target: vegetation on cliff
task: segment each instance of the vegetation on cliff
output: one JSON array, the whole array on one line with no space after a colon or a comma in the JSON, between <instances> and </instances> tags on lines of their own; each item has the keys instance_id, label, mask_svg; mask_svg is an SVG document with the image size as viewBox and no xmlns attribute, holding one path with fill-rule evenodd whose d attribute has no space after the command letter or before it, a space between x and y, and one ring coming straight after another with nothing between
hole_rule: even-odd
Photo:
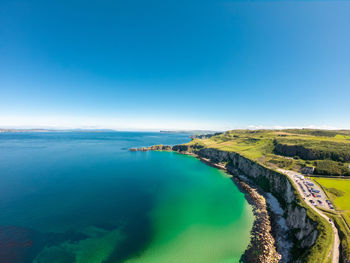
<instances>
[{"instance_id":1,"label":"vegetation on cliff","mask_svg":"<svg viewBox=\"0 0 350 263\"><path fill-rule=\"evenodd\" d=\"M197 147L208 147L231 152L236 152L248 158L272 168L285 168L297 171L306 166L315 167L315 172L324 175L350 175L349 163L350 161L350 131L339 130L339 131L316 130L310 129L288 129L286 130L233 130L207 138L195 138L188 144Z\"/></svg>"},{"instance_id":2,"label":"vegetation on cliff","mask_svg":"<svg viewBox=\"0 0 350 263\"><path fill-rule=\"evenodd\" d=\"M350 141L346 131L339 131L339 133L332 131L326 132L315 130L258 130L254 131L246 130L235 130L226 132L218 135L202 139L196 138L186 145L179 146L173 150L177 150L199 153L208 148L228 152L234 152L267 168L273 170L280 167L296 170L306 166L312 166L319 170L327 168L327 164L330 164L327 171L334 171L339 168L333 165L335 162L344 171L346 163L345 159L334 161L334 155L343 156L344 151L350 150ZM333 236L331 226L322 218L309 208L305 201L295 192L296 200L296 205L306 209L307 215L312 221L317 223L318 236L314 244L309 249L300 244L298 249L298 240L296 240L295 253L302 256L302 262L327 262L330 257L330 253L333 242ZM313 146L313 152L322 152L324 145L330 144L330 151L334 151L333 155L321 154L317 153L320 159L303 159L301 154L293 157L284 152L277 153L276 145L283 140L283 143L303 148L310 146L310 150ZM347 242L347 237L342 240L343 244ZM261 177L263 185L270 183L264 181ZM337 148L340 152L335 152ZM305 251L300 253L300 249Z\"/></svg>"}]
</instances>

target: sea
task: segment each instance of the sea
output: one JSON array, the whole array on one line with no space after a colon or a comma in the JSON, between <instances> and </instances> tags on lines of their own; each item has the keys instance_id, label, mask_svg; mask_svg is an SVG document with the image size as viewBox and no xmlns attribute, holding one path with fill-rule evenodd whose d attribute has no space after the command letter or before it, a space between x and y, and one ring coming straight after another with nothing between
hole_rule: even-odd
<instances>
[{"instance_id":1,"label":"sea","mask_svg":"<svg viewBox=\"0 0 350 263\"><path fill-rule=\"evenodd\" d=\"M147 146L158 144L173 145L190 141L189 134L150 132L104 132L34 132L0 133L0 263L20 263L24 262L45 263L114 263L122 262L131 263L229 263L238 262L250 242L250 233L254 219L252 209L234 183L226 173L208 165L193 157L172 152L129 152L128 148Z\"/></svg>"}]
</instances>

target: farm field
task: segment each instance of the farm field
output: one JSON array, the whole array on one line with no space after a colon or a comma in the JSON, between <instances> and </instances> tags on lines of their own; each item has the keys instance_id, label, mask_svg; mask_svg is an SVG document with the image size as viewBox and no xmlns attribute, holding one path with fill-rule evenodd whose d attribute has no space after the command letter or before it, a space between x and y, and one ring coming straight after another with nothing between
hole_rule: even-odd
<instances>
[{"instance_id":1,"label":"farm field","mask_svg":"<svg viewBox=\"0 0 350 263\"><path fill-rule=\"evenodd\" d=\"M338 226L339 224L338 230L340 234L341 240L341 245L344 252L343 254L349 261L350 257L350 179L316 178L318 179L314 179L317 183L321 185L334 205L337 211L333 212L333 220L337 221Z\"/></svg>"},{"instance_id":2,"label":"farm field","mask_svg":"<svg viewBox=\"0 0 350 263\"><path fill-rule=\"evenodd\" d=\"M326 191L331 200L338 210L341 210L348 214L350 213L350 179L340 179L322 178L318 178L314 180L317 181Z\"/></svg>"}]
</instances>

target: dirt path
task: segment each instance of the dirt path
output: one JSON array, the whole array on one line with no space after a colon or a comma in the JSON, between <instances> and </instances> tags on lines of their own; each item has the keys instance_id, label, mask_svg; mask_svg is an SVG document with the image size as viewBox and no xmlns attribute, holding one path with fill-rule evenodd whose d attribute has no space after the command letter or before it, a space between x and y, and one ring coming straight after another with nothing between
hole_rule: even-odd
<instances>
[{"instance_id":1,"label":"dirt path","mask_svg":"<svg viewBox=\"0 0 350 263\"><path fill-rule=\"evenodd\" d=\"M331 226L333 231L334 239L332 253L332 263L339 263L339 251L340 241L337 229L334 225L334 224L323 212L318 209L312 204L309 203L308 200L310 197L308 193L303 191L303 190L300 183L299 185L299 180L296 176L296 175L300 176L302 174L299 174L293 171L278 169L281 172L290 178L294 183L299 193L303 198L308 205L312 209L321 216L327 220L327 221ZM323 199L326 197L321 188L321 199ZM325 200L322 201L325 202Z\"/></svg>"}]
</instances>

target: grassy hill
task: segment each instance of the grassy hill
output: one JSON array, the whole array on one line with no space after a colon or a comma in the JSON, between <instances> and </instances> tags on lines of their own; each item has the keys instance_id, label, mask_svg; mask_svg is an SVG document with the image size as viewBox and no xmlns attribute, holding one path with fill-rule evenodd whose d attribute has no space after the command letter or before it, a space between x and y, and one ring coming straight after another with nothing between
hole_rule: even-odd
<instances>
[{"instance_id":1,"label":"grassy hill","mask_svg":"<svg viewBox=\"0 0 350 263\"><path fill-rule=\"evenodd\" d=\"M205 147L216 148L221 150L237 152L246 157L259 162L271 168L284 168L294 170L299 170L303 167L307 166L311 166L315 168L315 173L323 175L350 175L350 170L348 167L350 164L350 131L346 130L326 130L304 129L288 129L284 130L233 130L207 138L200 139L198 138L193 139L189 144L199 147Z\"/></svg>"},{"instance_id":2,"label":"grassy hill","mask_svg":"<svg viewBox=\"0 0 350 263\"><path fill-rule=\"evenodd\" d=\"M220 150L236 152L245 157L255 161L273 169L277 168L281 168L298 171L302 168L306 166L315 168L314 173L319 175L338 176L349 176L348 179L335 178L318 178L314 180L322 186L337 209L336 211L326 211L333 219L337 226L341 241L341 252L343 260L350 260L350 168L350 131L346 130L326 130L304 129L288 129L284 130L234 130L230 131L210 137L195 138L189 144L199 148L205 147L210 148L215 148Z\"/></svg>"}]
</instances>

